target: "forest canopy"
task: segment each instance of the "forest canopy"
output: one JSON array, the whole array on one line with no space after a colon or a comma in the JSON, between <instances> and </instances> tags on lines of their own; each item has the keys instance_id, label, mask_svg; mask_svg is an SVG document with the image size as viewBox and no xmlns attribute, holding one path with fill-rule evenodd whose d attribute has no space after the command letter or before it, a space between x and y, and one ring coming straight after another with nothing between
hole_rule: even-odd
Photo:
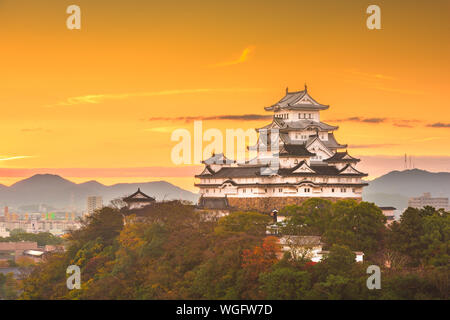
<instances>
[{"instance_id":1,"label":"forest canopy","mask_svg":"<svg viewBox=\"0 0 450 320\"><path fill-rule=\"evenodd\" d=\"M235 212L221 218L195 211L194 207L174 201L155 204L145 209L145 214L127 216L117 209L107 207L97 211L85 220L81 229L72 232L68 238L67 250L63 253L55 253L36 265L22 283L20 299L447 299L449 290L449 254L450 220L448 212L431 209L407 209L400 220L387 227L385 218L378 207L370 203L345 200L334 203L320 199L311 199L298 206L287 206L279 214L287 216L286 223L280 224L280 232L287 234L320 236L329 254L318 264L305 259L296 259L287 252L283 254L278 235L268 235L265 228L274 222L270 216L256 212ZM366 285L368 265L379 265L382 271L382 290L369 290ZM68 290L66 286L66 267L77 264L81 270L81 290ZM364 263L355 262L355 251L364 251ZM6 279L0 278L0 294L5 291L1 285Z\"/></svg>"}]
</instances>

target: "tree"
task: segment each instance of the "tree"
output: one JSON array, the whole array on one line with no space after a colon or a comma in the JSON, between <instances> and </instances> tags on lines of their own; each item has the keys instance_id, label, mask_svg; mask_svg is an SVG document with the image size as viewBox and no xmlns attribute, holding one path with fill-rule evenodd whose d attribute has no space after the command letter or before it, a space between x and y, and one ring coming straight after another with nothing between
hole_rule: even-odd
<instances>
[{"instance_id":1,"label":"tree","mask_svg":"<svg viewBox=\"0 0 450 320\"><path fill-rule=\"evenodd\" d=\"M257 298L259 293L257 289L258 287L258 279L260 274L268 271L272 265L276 263L281 252L278 238L271 236L265 238L262 245L254 247L252 250L247 249L242 252L242 275L243 281L241 282L246 284L243 290L243 298Z\"/></svg>"},{"instance_id":2,"label":"tree","mask_svg":"<svg viewBox=\"0 0 450 320\"><path fill-rule=\"evenodd\" d=\"M266 232L267 225L272 221L271 216L262 214L255 212L233 212L228 215L223 217L219 220L218 225L215 229L216 233L232 232L234 233L239 232L243 232L254 235L264 235Z\"/></svg>"},{"instance_id":3,"label":"tree","mask_svg":"<svg viewBox=\"0 0 450 320\"><path fill-rule=\"evenodd\" d=\"M260 274L259 279L261 286L260 288L266 298L272 300L292 300L307 299L309 294L311 278L309 272L298 270L292 267L276 267L276 265L272 271Z\"/></svg>"},{"instance_id":4,"label":"tree","mask_svg":"<svg viewBox=\"0 0 450 320\"><path fill-rule=\"evenodd\" d=\"M450 257L450 215L444 213L442 215L438 212L434 212L433 214L424 216L423 221L423 234L420 238L424 248L421 259L424 263L436 266L445 266L449 265Z\"/></svg>"},{"instance_id":5,"label":"tree","mask_svg":"<svg viewBox=\"0 0 450 320\"><path fill-rule=\"evenodd\" d=\"M335 244L330 248L330 253L326 256L321 264L325 267L327 274L339 275L348 274L351 272L353 265L354 267L356 257L355 253L350 250L347 246L343 246Z\"/></svg>"},{"instance_id":6,"label":"tree","mask_svg":"<svg viewBox=\"0 0 450 320\"><path fill-rule=\"evenodd\" d=\"M16 299L16 298L18 294L18 284L17 280L14 279L14 274L12 273L7 273L6 275L2 273L0 273L0 300L11 300Z\"/></svg>"},{"instance_id":7,"label":"tree","mask_svg":"<svg viewBox=\"0 0 450 320\"><path fill-rule=\"evenodd\" d=\"M390 248L403 254L410 258L410 264L414 266L431 264L437 266L443 266L448 265L449 257L450 225L450 217L448 213L441 211L437 211L429 207L422 209L409 208L401 215L400 223L394 222L391 226L389 234L389 244Z\"/></svg>"},{"instance_id":8,"label":"tree","mask_svg":"<svg viewBox=\"0 0 450 320\"><path fill-rule=\"evenodd\" d=\"M362 299L367 292L365 284L366 277L364 268L360 264L355 262L355 255L347 246L333 245L330 250L330 253L325 257L323 261L315 265L313 270L315 283L311 294L311 298L318 299Z\"/></svg>"},{"instance_id":9,"label":"tree","mask_svg":"<svg viewBox=\"0 0 450 320\"><path fill-rule=\"evenodd\" d=\"M288 218L288 223L282 230L283 234L298 235L322 235L327 229L333 217L333 209L332 202L330 201L318 198L310 198L299 206L297 205L293 205L287 206L280 211L280 215L286 215Z\"/></svg>"},{"instance_id":10,"label":"tree","mask_svg":"<svg viewBox=\"0 0 450 320\"><path fill-rule=\"evenodd\" d=\"M107 244L111 244L118 235L123 227L123 218L117 209L115 209L108 207L104 207L101 209L95 211L92 215L86 216L82 223L82 228L72 231L69 235L69 239L73 241L89 241L99 238L102 243Z\"/></svg>"},{"instance_id":11,"label":"tree","mask_svg":"<svg viewBox=\"0 0 450 320\"><path fill-rule=\"evenodd\" d=\"M48 232L42 232L34 234L35 233L28 233L21 229L17 229L8 237L4 238L0 238L0 242L13 242L26 241L37 242L38 246L53 245L58 245L63 243L63 239L52 234Z\"/></svg>"},{"instance_id":12,"label":"tree","mask_svg":"<svg viewBox=\"0 0 450 320\"><path fill-rule=\"evenodd\" d=\"M445 261L448 242L448 215L438 211L418 212L421 233L420 240L421 256L426 257L424 269L391 268L383 271L383 290L368 290L366 286L366 265L355 262L354 248L344 244L358 247L358 241L368 248L375 243L382 248L384 229L380 228L379 212L370 205L349 201L339 202L330 208L328 202L323 202L327 214L316 211L320 201L309 201L305 207L297 206L293 212L308 221L306 226L318 226L325 216L331 216L331 221L323 230L326 235L335 227L344 235L348 232L348 237L336 237L337 242L331 246L329 254L319 263L297 261L288 256L280 260L281 250L276 237L266 237L266 225L272 221L267 214L237 212L219 220L205 219L204 215L197 213L192 206L173 201L155 204L134 212L136 216L127 216L128 223L124 225L122 215L114 208L103 208L84 221L81 229L71 233L67 240L67 251L50 254L42 262L30 267L30 271L21 278L21 299L264 299L374 299L381 298L448 299L448 282L449 266ZM81 289L69 291L66 286L66 267L73 263L81 268ZM408 242L403 230L409 224L401 222L388 234ZM402 258L407 255L389 246L385 251ZM5 281L0 279L0 297L5 295ZM373 230L362 225L374 223Z\"/></svg>"},{"instance_id":13,"label":"tree","mask_svg":"<svg viewBox=\"0 0 450 320\"><path fill-rule=\"evenodd\" d=\"M324 238L327 243L332 243L345 245L354 250L364 251L365 254L370 254L378 250L383 239L386 231L385 225L386 219L379 208L372 203L364 202L357 203L355 200L343 200L336 203L334 207L334 216L327 231L324 233Z\"/></svg>"}]
</instances>

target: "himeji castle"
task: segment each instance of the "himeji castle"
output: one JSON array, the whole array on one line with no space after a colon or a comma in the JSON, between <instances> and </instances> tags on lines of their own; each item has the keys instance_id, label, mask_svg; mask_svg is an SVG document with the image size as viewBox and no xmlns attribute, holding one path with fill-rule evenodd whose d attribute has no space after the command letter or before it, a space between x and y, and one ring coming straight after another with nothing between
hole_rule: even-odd
<instances>
[{"instance_id":1,"label":"himeji castle","mask_svg":"<svg viewBox=\"0 0 450 320\"><path fill-rule=\"evenodd\" d=\"M196 184L200 193L199 208L225 210L232 208L239 210L255 210L267 212L292 204L299 204L309 198L318 197L334 201L340 199L350 199L361 200L363 187L369 185L362 180L367 174L359 171L356 166L360 160L347 153L347 145L338 143L334 134L338 127L321 122L320 113L330 107L318 102L309 95L306 85L303 91L290 92L286 88L286 94L280 101L264 110L274 113L272 122L264 127L256 129L259 135L258 143L254 146L250 146L248 150L256 150L257 157L251 161L240 163L227 158L222 154L216 154L204 161L205 167L201 174L196 175ZM272 167L277 162L276 170L264 171L268 167Z\"/></svg>"}]
</instances>

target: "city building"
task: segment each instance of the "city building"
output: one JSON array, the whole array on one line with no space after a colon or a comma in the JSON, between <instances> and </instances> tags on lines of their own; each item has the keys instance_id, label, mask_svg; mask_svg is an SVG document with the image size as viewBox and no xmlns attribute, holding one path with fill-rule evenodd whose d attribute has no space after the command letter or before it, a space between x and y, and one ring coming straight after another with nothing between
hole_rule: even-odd
<instances>
[{"instance_id":1,"label":"city building","mask_svg":"<svg viewBox=\"0 0 450 320\"><path fill-rule=\"evenodd\" d=\"M25 241L21 241L17 242L0 242L0 263L5 266L5 262L11 261L15 261L21 257L27 257L31 259L36 262L41 261L43 257L49 254L56 252L64 252L64 245L47 245L43 247L38 246L37 242Z\"/></svg>"},{"instance_id":2,"label":"city building","mask_svg":"<svg viewBox=\"0 0 450 320\"><path fill-rule=\"evenodd\" d=\"M95 210L100 209L103 207L103 201L101 196L91 196L87 197L87 213L88 215L92 214Z\"/></svg>"},{"instance_id":3,"label":"city building","mask_svg":"<svg viewBox=\"0 0 450 320\"><path fill-rule=\"evenodd\" d=\"M3 221L4 221L8 220L9 216L9 210L8 206L5 206L4 209L4 217Z\"/></svg>"},{"instance_id":4,"label":"city building","mask_svg":"<svg viewBox=\"0 0 450 320\"><path fill-rule=\"evenodd\" d=\"M307 259L313 262L319 262L331 252L322 250L324 244L321 241L321 236L303 236L289 235L285 235L280 237L280 242L282 254L289 252L294 259ZM363 262L364 252L355 251L355 262Z\"/></svg>"},{"instance_id":5,"label":"city building","mask_svg":"<svg viewBox=\"0 0 450 320\"><path fill-rule=\"evenodd\" d=\"M450 210L448 197L439 197L433 198L430 193L424 193L422 196L410 198L408 202L408 207L417 208L419 209L428 206L434 207L435 209L439 209Z\"/></svg>"},{"instance_id":6,"label":"city building","mask_svg":"<svg viewBox=\"0 0 450 320\"><path fill-rule=\"evenodd\" d=\"M19 241L21 242L0 242L0 261L13 260L17 259L18 257L23 256L24 251L29 250L33 250L38 249L37 242L23 241Z\"/></svg>"},{"instance_id":7,"label":"city building","mask_svg":"<svg viewBox=\"0 0 450 320\"><path fill-rule=\"evenodd\" d=\"M9 230L21 229L28 233L50 232L51 233L58 236L67 233L68 231L78 229L81 225L79 221L77 221L74 213L54 213L48 214L33 213L29 214L17 215L17 219L9 219L8 221L0 222L0 236L4 237L9 235Z\"/></svg>"},{"instance_id":8,"label":"city building","mask_svg":"<svg viewBox=\"0 0 450 320\"><path fill-rule=\"evenodd\" d=\"M0 237L8 237L10 236L10 232L3 226L0 225Z\"/></svg>"},{"instance_id":9,"label":"city building","mask_svg":"<svg viewBox=\"0 0 450 320\"><path fill-rule=\"evenodd\" d=\"M23 252L23 256L30 258L35 262L37 262L41 261L44 256L45 256L45 252L42 250L26 250L24 251Z\"/></svg>"},{"instance_id":10,"label":"city building","mask_svg":"<svg viewBox=\"0 0 450 320\"><path fill-rule=\"evenodd\" d=\"M136 192L129 196L122 199L127 205L127 209L131 210L132 209L139 209L152 204L155 202L155 198L149 196L144 193L139 188Z\"/></svg>"},{"instance_id":11,"label":"city building","mask_svg":"<svg viewBox=\"0 0 450 320\"><path fill-rule=\"evenodd\" d=\"M379 207L382 211L383 215L386 217L387 221L386 220L386 225L390 225L391 223L395 221L395 211L398 210L394 207Z\"/></svg>"},{"instance_id":12,"label":"city building","mask_svg":"<svg viewBox=\"0 0 450 320\"><path fill-rule=\"evenodd\" d=\"M220 204L222 211L225 203L231 208L239 210L255 210L268 213L275 209L279 209L289 204L299 204L309 198L318 197L335 201L339 199L350 199L361 200L363 187L369 185L361 179L368 174L359 171L356 166L360 160L347 153L347 145L338 143L334 132L339 128L321 121L321 111L327 110L329 106L321 104L310 96L305 85L305 90L290 93L286 88L286 94L279 102L264 109L273 114L272 122L264 127L255 129L259 135L257 145L248 147L250 151L256 151L256 158L242 163L228 159L224 154L213 154L211 158L203 161L205 168L196 178L195 186L199 188L200 197L199 206L211 206L215 203ZM226 198L226 201L207 201L213 198Z\"/></svg>"}]
</instances>

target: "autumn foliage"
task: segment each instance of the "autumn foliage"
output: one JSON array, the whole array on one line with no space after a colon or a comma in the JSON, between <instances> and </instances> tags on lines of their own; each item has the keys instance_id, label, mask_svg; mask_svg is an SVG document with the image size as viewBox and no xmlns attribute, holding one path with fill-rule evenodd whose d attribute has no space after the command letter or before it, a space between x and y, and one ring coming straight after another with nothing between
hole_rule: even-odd
<instances>
[{"instance_id":1,"label":"autumn foliage","mask_svg":"<svg viewBox=\"0 0 450 320\"><path fill-rule=\"evenodd\" d=\"M20 289L20 299L420 299L424 298L443 299L448 298L448 222L449 214L436 212L408 211L403 220L391 229L386 228L377 208L369 204L346 201L332 204L314 198L301 206L290 206L285 210L290 217L286 230L300 234L316 234L321 236L330 255L316 265L308 261L298 260L287 254L283 254L277 237L266 235L266 228L273 220L267 215L255 212L234 212L222 218L215 218L195 211L193 207L176 201L155 204L136 215L123 216L123 212L113 208L103 208L87 219L81 229L69 234L67 252L51 255L42 263L32 266ZM384 253L389 253L392 267L383 270L383 290L367 290L366 284L366 266L386 260ZM74 263L81 268L81 290L68 290L66 286L66 267ZM355 263L354 250L367 250L364 263ZM0 284L0 298L7 295L10 286ZM422 235L413 241L408 236L413 231ZM422 270L416 269L420 262Z\"/></svg>"}]
</instances>

